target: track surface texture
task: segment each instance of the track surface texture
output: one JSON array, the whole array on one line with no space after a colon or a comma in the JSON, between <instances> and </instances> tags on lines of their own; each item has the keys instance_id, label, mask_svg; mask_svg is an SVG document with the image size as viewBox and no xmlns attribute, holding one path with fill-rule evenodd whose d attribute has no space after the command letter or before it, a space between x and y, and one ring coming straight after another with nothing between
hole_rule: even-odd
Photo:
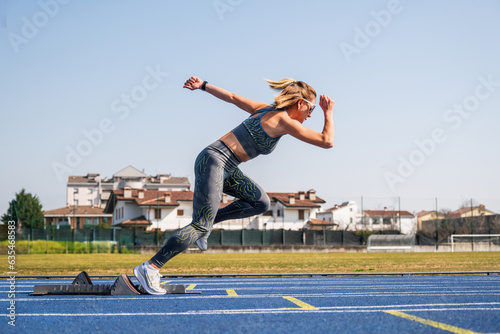
<instances>
[{"instance_id":1,"label":"track surface texture","mask_svg":"<svg viewBox=\"0 0 500 334\"><path fill-rule=\"evenodd\" d=\"M187 295L93 296L67 295L29 296L36 284L71 284L71 279L16 279L15 327L9 326L8 309L10 304L8 280L0 280L0 298L3 312L1 332L24 333L146 333L161 332L182 333L412 333L500 333L500 275L458 275L450 276L292 277L179 278L161 280L166 284L183 284L202 293ZM113 279L92 279L94 284L113 284Z\"/></svg>"}]
</instances>

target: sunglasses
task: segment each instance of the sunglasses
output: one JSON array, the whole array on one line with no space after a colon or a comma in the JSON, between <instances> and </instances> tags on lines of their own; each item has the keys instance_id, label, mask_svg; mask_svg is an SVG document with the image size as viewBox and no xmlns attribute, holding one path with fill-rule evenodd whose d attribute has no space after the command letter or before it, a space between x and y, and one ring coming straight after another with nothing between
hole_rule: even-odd
<instances>
[{"instance_id":1,"label":"sunglasses","mask_svg":"<svg viewBox=\"0 0 500 334\"><path fill-rule=\"evenodd\" d=\"M308 112L312 113L316 106L316 105L312 103L306 99L303 100L308 103L309 103L310 107L310 111Z\"/></svg>"}]
</instances>

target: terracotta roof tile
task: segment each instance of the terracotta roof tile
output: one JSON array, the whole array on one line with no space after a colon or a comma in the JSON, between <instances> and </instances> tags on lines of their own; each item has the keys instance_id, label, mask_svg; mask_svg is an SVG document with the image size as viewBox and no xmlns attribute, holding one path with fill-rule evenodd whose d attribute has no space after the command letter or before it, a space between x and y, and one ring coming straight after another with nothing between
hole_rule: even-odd
<instances>
[{"instance_id":1,"label":"terracotta roof tile","mask_svg":"<svg viewBox=\"0 0 500 334\"><path fill-rule=\"evenodd\" d=\"M268 195L272 201L278 201L288 207L320 207L320 203L321 204L325 203L325 201L317 196L314 200L309 199L306 192L303 200L300 199L300 193L289 193L267 192ZM290 198L292 195L294 198L294 204L290 204Z\"/></svg>"},{"instance_id":2,"label":"terracotta roof tile","mask_svg":"<svg viewBox=\"0 0 500 334\"><path fill-rule=\"evenodd\" d=\"M128 198L124 196L126 189L121 189L119 190L113 190L113 194L115 195L118 200L132 199L140 206L178 206L180 201L193 201L193 191L164 191L154 190L134 189L130 189L132 196ZM143 198L139 198L139 193L143 193ZM165 198L170 196L170 201L167 202Z\"/></svg>"},{"instance_id":3,"label":"terracotta roof tile","mask_svg":"<svg viewBox=\"0 0 500 334\"><path fill-rule=\"evenodd\" d=\"M414 215L407 211L403 211L385 210L364 210L364 213L370 216L385 217L391 217L396 216L399 214L403 217L415 217Z\"/></svg>"},{"instance_id":4,"label":"terracotta roof tile","mask_svg":"<svg viewBox=\"0 0 500 334\"><path fill-rule=\"evenodd\" d=\"M328 226L332 226L339 225L336 223L323 220L315 219L310 219L310 222L308 222L312 225Z\"/></svg>"},{"instance_id":5,"label":"terracotta roof tile","mask_svg":"<svg viewBox=\"0 0 500 334\"><path fill-rule=\"evenodd\" d=\"M142 216L131 219L122 222L116 225L121 226L136 226L134 225L143 226L148 226L152 225L152 222L148 220L143 216Z\"/></svg>"},{"instance_id":6,"label":"terracotta roof tile","mask_svg":"<svg viewBox=\"0 0 500 334\"><path fill-rule=\"evenodd\" d=\"M45 210L44 215L74 215L72 214L79 215L106 215L103 209L99 207L85 206L67 206L67 207L51 210L46 211Z\"/></svg>"}]
</instances>

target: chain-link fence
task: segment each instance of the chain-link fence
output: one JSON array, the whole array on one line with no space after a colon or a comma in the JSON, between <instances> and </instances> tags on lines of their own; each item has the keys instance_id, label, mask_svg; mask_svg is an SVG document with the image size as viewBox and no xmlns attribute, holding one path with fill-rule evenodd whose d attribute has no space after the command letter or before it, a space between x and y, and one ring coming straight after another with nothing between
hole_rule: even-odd
<instances>
[{"instance_id":1,"label":"chain-link fence","mask_svg":"<svg viewBox=\"0 0 500 334\"><path fill-rule=\"evenodd\" d=\"M438 245L443 243L450 244L450 237L454 234L468 235L489 234L500 234L500 215L491 215L487 216L480 216L472 217L439 219L423 221L420 229L417 234L417 243L420 245Z\"/></svg>"},{"instance_id":2,"label":"chain-link fence","mask_svg":"<svg viewBox=\"0 0 500 334\"><path fill-rule=\"evenodd\" d=\"M23 229L21 233L17 233L17 246L19 253L71 253L114 252L127 253L132 252L137 248L144 246L162 246L175 231L147 232L131 229L79 229L68 230L46 229ZM317 230L292 231L288 230L227 230L217 229L212 231L208 240L210 246L247 246L296 245L313 246L317 245L337 247L356 246L361 246L366 243L367 234L347 231Z\"/></svg>"},{"instance_id":3,"label":"chain-link fence","mask_svg":"<svg viewBox=\"0 0 500 334\"><path fill-rule=\"evenodd\" d=\"M146 232L134 229L23 229L16 234L16 245L17 253L74 253L111 252L130 253L143 246L162 246L175 231ZM348 247L365 246L368 237L372 234L387 234L400 233L396 231L359 231L309 230L296 231L286 230L229 230L217 229L212 231L208 241L210 246L283 246L292 245L315 246ZM456 234L467 235L500 234L500 215L492 215L461 218L443 218L422 221L416 236L416 245L437 247L450 244L450 236ZM0 248L7 247L7 235L0 227ZM496 242L488 239L489 243Z\"/></svg>"}]
</instances>

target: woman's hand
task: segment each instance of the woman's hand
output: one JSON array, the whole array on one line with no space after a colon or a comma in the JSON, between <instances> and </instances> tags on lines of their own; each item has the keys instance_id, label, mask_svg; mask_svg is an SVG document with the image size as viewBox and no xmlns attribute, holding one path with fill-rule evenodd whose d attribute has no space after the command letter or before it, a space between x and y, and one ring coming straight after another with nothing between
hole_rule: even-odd
<instances>
[{"instance_id":1,"label":"woman's hand","mask_svg":"<svg viewBox=\"0 0 500 334\"><path fill-rule=\"evenodd\" d=\"M200 78L193 76L186 81L183 87L184 88L186 88L192 90L200 89L203 83L203 79L202 81Z\"/></svg>"},{"instance_id":2,"label":"woman's hand","mask_svg":"<svg viewBox=\"0 0 500 334\"><path fill-rule=\"evenodd\" d=\"M334 101L330 99L327 95L321 95L320 98L320 106L323 110L325 114L328 112L329 112L333 111L334 105Z\"/></svg>"}]
</instances>

